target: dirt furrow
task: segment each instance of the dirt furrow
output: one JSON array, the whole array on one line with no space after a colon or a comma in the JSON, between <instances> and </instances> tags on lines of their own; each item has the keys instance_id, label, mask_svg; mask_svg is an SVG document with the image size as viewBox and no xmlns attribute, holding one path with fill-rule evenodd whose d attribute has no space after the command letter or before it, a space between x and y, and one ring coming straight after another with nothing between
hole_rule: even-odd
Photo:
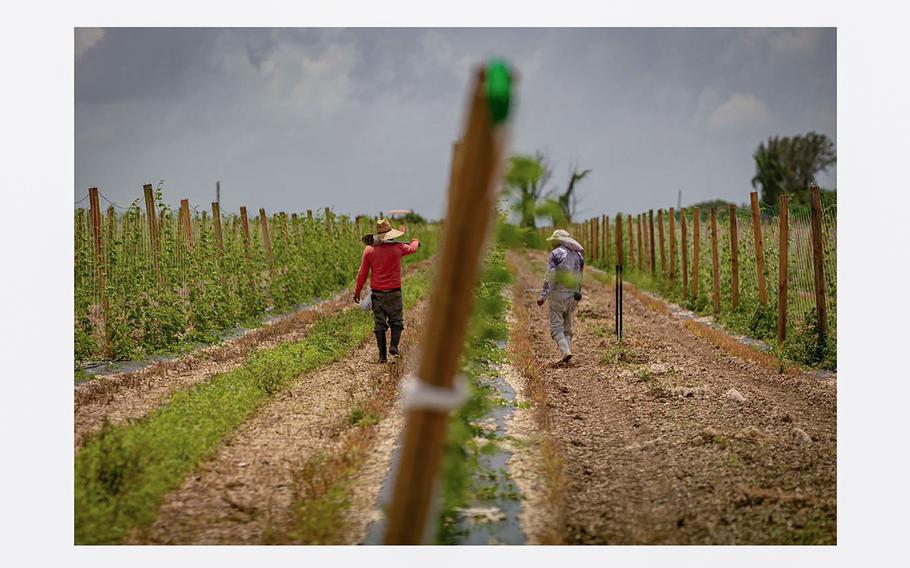
<instances>
[{"instance_id":1,"label":"dirt furrow","mask_svg":"<svg viewBox=\"0 0 910 568\"><path fill-rule=\"evenodd\" d=\"M397 433L394 414L389 420L379 420L394 406L399 376L391 374L388 366L375 364L376 350L373 341L365 341L346 359L299 378L294 386L260 409L224 442L216 455L185 480L183 486L167 496L155 523L143 533L133 535L130 542L157 544L250 544L296 542L302 539L296 526L295 504L308 489L334 483L326 474L325 468L337 468L341 478L366 463L370 468L367 473L388 463L383 453L389 450ZM368 521L383 472L361 478L362 486L354 488L349 507L334 503L332 514L344 513L343 522L319 537L332 542L343 541L361 534ZM403 365L407 365L418 336L425 301L405 316L408 325L402 339ZM376 400L385 401L382 408L376 406ZM358 418L355 409L362 411L365 417Z\"/></svg>"},{"instance_id":2,"label":"dirt furrow","mask_svg":"<svg viewBox=\"0 0 910 568\"><path fill-rule=\"evenodd\" d=\"M656 313L628 293L624 308L625 337L621 344L612 339L613 319L612 288L587 277L585 294L577 313L573 366L563 369L546 367L541 371L548 386L553 431L563 444L568 481L566 525L567 541L577 543L772 543L836 541L836 386L810 376L790 377L726 353L690 331L678 320ZM529 290L522 299L530 308L530 335L542 364L559 356L547 328L546 308L533 305L541 277L525 262L518 273L524 289ZM736 389L744 400L734 400L729 389ZM540 260L539 253L525 258Z\"/></svg>"},{"instance_id":3,"label":"dirt furrow","mask_svg":"<svg viewBox=\"0 0 910 568\"><path fill-rule=\"evenodd\" d=\"M85 435L100 429L105 420L114 424L143 417L166 400L174 393L238 367L252 351L271 348L280 344L303 340L314 322L351 306L350 299L353 292L348 288L328 300L276 320L236 338L215 346L205 348L176 360L156 363L138 371L104 376L76 386L74 392L74 444L76 451L80 448ZM405 266L404 273L425 268L429 260Z\"/></svg>"},{"instance_id":4,"label":"dirt furrow","mask_svg":"<svg viewBox=\"0 0 910 568\"><path fill-rule=\"evenodd\" d=\"M105 419L114 424L144 416L177 391L238 367L253 349L266 349L285 342L298 341L306 336L309 328L317 319L344 309L351 303L346 295L336 297L313 308L294 313L218 346L207 348L173 361L156 363L138 371L101 377L75 387L74 424L75 448L79 448L86 434L98 430Z\"/></svg>"}]
</instances>

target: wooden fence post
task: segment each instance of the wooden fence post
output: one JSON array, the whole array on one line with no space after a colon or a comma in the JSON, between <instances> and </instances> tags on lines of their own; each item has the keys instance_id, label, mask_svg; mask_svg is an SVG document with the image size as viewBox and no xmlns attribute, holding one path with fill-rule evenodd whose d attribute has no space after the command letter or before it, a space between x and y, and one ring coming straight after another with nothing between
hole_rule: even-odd
<instances>
[{"instance_id":1,"label":"wooden fence post","mask_svg":"<svg viewBox=\"0 0 910 568\"><path fill-rule=\"evenodd\" d=\"M763 236L762 235L760 213L758 202L758 196L757 192L750 192L752 224L754 239L756 270L756 274L758 286L759 300L762 306L767 306L767 292L765 275L764 252Z\"/></svg>"},{"instance_id":2,"label":"wooden fence post","mask_svg":"<svg viewBox=\"0 0 910 568\"><path fill-rule=\"evenodd\" d=\"M650 209L648 215L649 236L648 240L650 252L650 270L652 274L652 277L656 277L656 267L655 244L654 214L654 209Z\"/></svg>"},{"instance_id":3,"label":"wooden fence post","mask_svg":"<svg viewBox=\"0 0 910 568\"><path fill-rule=\"evenodd\" d=\"M675 222L675 208L670 207L669 212L669 275L670 281L675 280L676 262L676 245Z\"/></svg>"},{"instance_id":4,"label":"wooden fence post","mask_svg":"<svg viewBox=\"0 0 910 568\"><path fill-rule=\"evenodd\" d=\"M104 250L105 254L105 269L107 279L113 281L114 277L113 266L111 261L112 257L114 241L116 237L116 215L114 206L110 205L107 209L106 213L107 223L107 245Z\"/></svg>"},{"instance_id":5,"label":"wooden fence post","mask_svg":"<svg viewBox=\"0 0 910 568\"><path fill-rule=\"evenodd\" d=\"M259 212L264 246L270 270L273 268L273 260L271 244L269 233L268 222L267 216L264 208L260 208ZM326 212L328 213L328 208L326 208Z\"/></svg>"},{"instance_id":6,"label":"wooden fence post","mask_svg":"<svg viewBox=\"0 0 910 568\"><path fill-rule=\"evenodd\" d=\"M666 274L666 263L665 242L665 238L663 218L663 210L658 208L657 221L658 219L659 238L660 260L660 272L662 279Z\"/></svg>"},{"instance_id":7,"label":"wooden fence post","mask_svg":"<svg viewBox=\"0 0 910 568\"><path fill-rule=\"evenodd\" d=\"M731 284L732 296L732 306L735 311L739 306L739 272L738 249L737 221L736 212L736 205L730 203L729 208L730 242L731 252L731 274L732 280Z\"/></svg>"},{"instance_id":8,"label":"wooden fence post","mask_svg":"<svg viewBox=\"0 0 910 568\"><path fill-rule=\"evenodd\" d=\"M688 278L688 247L687 232L686 209L682 208L680 212L682 246L681 251L682 268L681 272L682 276L683 295L686 299L689 293Z\"/></svg>"},{"instance_id":9,"label":"wooden fence post","mask_svg":"<svg viewBox=\"0 0 910 568\"><path fill-rule=\"evenodd\" d=\"M156 229L158 233L159 241L160 243L161 231L165 225L165 208L160 208L162 209L158 209L158 212L156 224ZM170 259L165 258L166 264Z\"/></svg>"},{"instance_id":10,"label":"wooden fence post","mask_svg":"<svg viewBox=\"0 0 910 568\"><path fill-rule=\"evenodd\" d=\"M95 270L99 279L103 282L103 269L102 271L103 258L102 225L100 207L97 187L91 187L88 189L89 197L90 217L95 254ZM103 286L101 286L99 290L103 296Z\"/></svg>"},{"instance_id":11,"label":"wooden fence post","mask_svg":"<svg viewBox=\"0 0 910 568\"><path fill-rule=\"evenodd\" d=\"M217 201L212 203L213 227L213 231L215 235L216 244L218 252L218 260L216 264L219 274L223 289L227 287L227 281L225 276L223 259L224 255L224 247L221 220L220 205Z\"/></svg>"},{"instance_id":12,"label":"wooden fence post","mask_svg":"<svg viewBox=\"0 0 910 568\"><path fill-rule=\"evenodd\" d=\"M184 274L183 268L184 256L183 252L186 245L186 238L184 222L184 218L185 212L182 203L178 208L178 212L175 229L176 255L177 263L182 281Z\"/></svg>"},{"instance_id":13,"label":"wooden fence post","mask_svg":"<svg viewBox=\"0 0 910 568\"><path fill-rule=\"evenodd\" d=\"M596 256L598 263L602 263L602 257L603 253L602 246L602 230L601 219L599 216L594 218L595 232L595 240Z\"/></svg>"},{"instance_id":14,"label":"wooden fence post","mask_svg":"<svg viewBox=\"0 0 910 568\"><path fill-rule=\"evenodd\" d=\"M779 345L783 344L786 338L787 312L788 261L788 232L789 228L788 217L788 197L786 193L780 193L780 200L779 225L779 264L778 299L777 341Z\"/></svg>"},{"instance_id":15,"label":"wooden fence post","mask_svg":"<svg viewBox=\"0 0 910 568\"><path fill-rule=\"evenodd\" d=\"M592 235L593 231L592 225L590 220L586 220L582 222L582 228L584 236L585 242L585 247L589 254L589 255L593 253Z\"/></svg>"},{"instance_id":16,"label":"wooden fence post","mask_svg":"<svg viewBox=\"0 0 910 568\"><path fill-rule=\"evenodd\" d=\"M591 257L590 260L592 265L596 262L597 256L597 246L596 239L597 231L595 219L591 218L588 222L589 227L588 236L589 234L590 253Z\"/></svg>"},{"instance_id":17,"label":"wooden fence post","mask_svg":"<svg viewBox=\"0 0 910 568\"><path fill-rule=\"evenodd\" d=\"M606 214L603 217L604 236L603 240L604 254L604 261L605 267L609 269L611 256L610 253L610 229L609 218Z\"/></svg>"},{"instance_id":18,"label":"wooden fence post","mask_svg":"<svg viewBox=\"0 0 910 568\"><path fill-rule=\"evenodd\" d=\"M632 219L632 215L626 215L627 222L629 238L629 266L631 270L634 270L635 264L635 248L633 226Z\"/></svg>"},{"instance_id":19,"label":"wooden fence post","mask_svg":"<svg viewBox=\"0 0 910 568\"><path fill-rule=\"evenodd\" d=\"M193 251L194 245L191 221L189 207L188 199L183 199L180 201L180 205L182 220L182 224L181 228L185 242L185 244L189 251Z\"/></svg>"},{"instance_id":20,"label":"wooden fence post","mask_svg":"<svg viewBox=\"0 0 910 568\"><path fill-rule=\"evenodd\" d=\"M221 223L221 219L220 206L218 202L212 202L213 228L218 249L221 256L223 256L224 251L222 230Z\"/></svg>"},{"instance_id":21,"label":"wooden fence post","mask_svg":"<svg viewBox=\"0 0 910 568\"><path fill-rule=\"evenodd\" d=\"M596 258L597 263L600 264L602 260L603 251L602 248L602 240L603 236L602 225L602 220L601 216L595 216L593 219L595 227L595 236Z\"/></svg>"},{"instance_id":22,"label":"wooden fence post","mask_svg":"<svg viewBox=\"0 0 910 568\"><path fill-rule=\"evenodd\" d=\"M693 269L692 273L693 287L693 294L696 299L699 293L699 283L700 239L701 234L700 229L700 212L698 207L693 207L693 256L692 263Z\"/></svg>"},{"instance_id":23,"label":"wooden fence post","mask_svg":"<svg viewBox=\"0 0 910 568\"><path fill-rule=\"evenodd\" d=\"M249 256L250 240L249 224L247 210L245 206L241 206L240 209L241 225L243 236L245 252Z\"/></svg>"},{"instance_id":24,"label":"wooden fence post","mask_svg":"<svg viewBox=\"0 0 910 568\"><path fill-rule=\"evenodd\" d=\"M299 218L297 213L291 213L291 231L293 239L295 242L299 240L299 233L300 229L299 224ZM356 229L355 236L359 238L360 234L361 220L362 216L358 215L355 224Z\"/></svg>"},{"instance_id":25,"label":"wooden fence post","mask_svg":"<svg viewBox=\"0 0 910 568\"><path fill-rule=\"evenodd\" d=\"M716 213L716 207L711 207L710 211L711 233L712 255L712 268L713 290L713 304L715 313L719 313L720 309L719 261L718 256L718 239Z\"/></svg>"},{"instance_id":26,"label":"wooden fence post","mask_svg":"<svg viewBox=\"0 0 910 568\"><path fill-rule=\"evenodd\" d=\"M106 252L106 257L110 257L111 248L116 236L116 219L114 206L110 205L107 209L107 219L108 231L107 238L108 246Z\"/></svg>"},{"instance_id":27,"label":"wooden fence post","mask_svg":"<svg viewBox=\"0 0 910 568\"><path fill-rule=\"evenodd\" d=\"M824 272L823 255L822 214L820 199L820 190L817 184L813 183L810 187L812 247L813 256L815 293L816 299L816 310L818 321L818 331L820 344L825 341L827 330L826 299L826 288Z\"/></svg>"},{"instance_id":28,"label":"wooden fence post","mask_svg":"<svg viewBox=\"0 0 910 568\"><path fill-rule=\"evenodd\" d=\"M158 255L159 245L156 210L153 192L153 188L151 184L146 184L143 186L146 209L146 215L149 231L149 247L151 254L154 268L157 273L158 267Z\"/></svg>"},{"instance_id":29,"label":"wooden fence post","mask_svg":"<svg viewBox=\"0 0 910 568\"><path fill-rule=\"evenodd\" d=\"M90 215L96 260L95 271L97 276L98 296L101 307L101 324L104 336L104 352L107 357L110 353L110 337L107 324L108 314L108 308L105 289L105 272L104 253L102 237L102 223L98 188L93 186L89 188Z\"/></svg>"},{"instance_id":30,"label":"wooden fence post","mask_svg":"<svg viewBox=\"0 0 910 568\"><path fill-rule=\"evenodd\" d=\"M638 214L636 218L636 227L638 246L638 271L643 273L644 267L644 258L645 254L644 252L642 224L642 215Z\"/></svg>"}]
</instances>

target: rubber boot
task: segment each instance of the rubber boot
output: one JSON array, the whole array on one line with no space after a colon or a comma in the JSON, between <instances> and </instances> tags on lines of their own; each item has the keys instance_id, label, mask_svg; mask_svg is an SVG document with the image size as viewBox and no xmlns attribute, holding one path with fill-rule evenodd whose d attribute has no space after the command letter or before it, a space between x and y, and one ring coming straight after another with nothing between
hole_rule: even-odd
<instances>
[{"instance_id":1,"label":"rubber boot","mask_svg":"<svg viewBox=\"0 0 910 568\"><path fill-rule=\"evenodd\" d=\"M387 348L386 335L385 331L375 331L376 340L379 353L379 357L378 361L381 363L387 363L387 354L386 350Z\"/></svg>"},{"instance_id":2,"label":"rubber boot","mask_svg":"<svg viewBox=\"0 0 910 568\"><path fill-rule=\"evenodd\" d=\"M391 327L391 343L390 347L389 352L392 357L393 361L397 360L399 356L399 343L401 335L403 330L397 327Z\"/></svg>"}]
</instances>

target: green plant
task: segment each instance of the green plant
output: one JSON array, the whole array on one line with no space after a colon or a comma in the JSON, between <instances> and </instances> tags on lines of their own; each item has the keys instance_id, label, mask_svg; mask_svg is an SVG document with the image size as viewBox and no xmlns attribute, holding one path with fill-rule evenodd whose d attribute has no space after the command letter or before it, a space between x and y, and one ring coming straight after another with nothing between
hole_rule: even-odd
<instances>
[{"instance_id":1,"label":"green plant","mask_svg":"<svg viewBox=\"0 0 910 568\"><path fill-rule=\"evenodd\" d=\"M75 542L80 544L117 543L133 529L153 523L165 493L177 487L188 474L216 451L222 440L274 394L286 388L298 376L344 356L372 333L372 321L368 315L358 309L349 309L317 321L303 341L285 344L253 354L239 367L185 391L179 391L144 419L104 429L101 434L88 438L75 459ZM427 291L430 282L426 272L417 272L406 277L403 283L405 307L413 306Z\"/></svg>"},{"instance_id":2,"label":"green plant","mask_svg":"<svg viewBox=\"0 0 910 568\"><path fill-rule=\"evenodd\" d=\"M755 307L750 318L748 327L749 331L752 336L760 339L774 337L776 332L777 316L775 307L758 304Z\"/></svg>"},{"instance_id":3,"label":"green plant","mask_svg":"<svg viewBox=\"0 0 910 568\"><path fill-rule=\"evenodd\" d=\"M360 405L356 405L351 411L348 417L348 422L352 425L365 427L377 424L379 421L379 416L374 412L368 410Z\"/></svg>"},{"instance_id":4,"label":"green plant","mask_svg":"<svg viewBox=\"0 0 910 568\"><path fill-rule=\"evenodd\" d=\"M178 226L179 216L163 200L161 183L155 194L160 241L156 254L150 242L148 222L137 200L124 212L102 218L103 251L100 265L95 254L91 223L85 209L75 211L74 292L74 356L77 362L98 359L134 359L157 353L185 350L189 346L213 343L237 325L258 326L264 316L283 313L332 294L353 282L364 248L357 235L370 231L370 221L335 215L331 210L313 216L276 214L267 217L272 254L271 263L266 253L262 222L258 215L248 219L249 237L245 234L240 216L222 212L220 242L213 222L207 215L191 212L192 243L185 237L183 226ZM404 258L407 263L428 258L436 248L438 225L410 222L408 232L422 241L418 253ZM326 241L332 243L331 255L316 255L309 252L325 246ZM105 337L109 337L109 352L105 352ZM108 306L102 310L102 291ZM100 277L103 272L105 286L101 290Z\"/></svg>"},{"instance_id":5,"label":"green plant","mask_svg":"<svg viewBox=\"0 0 910 568\"><path fill-rule=\"evenodd\" d=\"M818 318L816 310L812 309L807 314L796 331L789 334L783 346L783 352L789 359L808 365L821 367L836 370L836 343L831 341L829 337L820 337L818 330Z\"/></svg>"}]
</instances>

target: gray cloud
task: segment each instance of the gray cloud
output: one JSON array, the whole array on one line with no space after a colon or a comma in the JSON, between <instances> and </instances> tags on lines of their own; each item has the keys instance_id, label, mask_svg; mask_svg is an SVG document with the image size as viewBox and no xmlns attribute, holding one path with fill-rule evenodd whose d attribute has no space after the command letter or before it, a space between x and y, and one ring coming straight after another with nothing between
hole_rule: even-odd
<instances>
[{"instance_id":1,"label":"gray cloud","mask_svg":"<svg viewBox=\"0 0 910 568\"><path fill-rule=\"evenodd\" d=\"M165 193L173 202L184 196L202 207L212 200L215 180L222 180L224 208L236 209L243 204L275 210L297 210L332 205L344 212L368 212L409 206L435 218L443 213L450 147L459 130L470 66L492 55L505 55L521 73L511 146L513 151L546 150L556 167L556 180L563 184L572 163L595 170L580 188L584 213L630 211L674 205L678 188L687 202L716 197L746 202L753 173L752 150L768 136L817 130L836 139L836 33L829 29L109 29L104 33L76 31L76 198L97 184L108 197L125 204L137 196L142 183L166 178ZM820 181L827 186L837 185L834 172Z\"/></svg>"}]
</instances>

